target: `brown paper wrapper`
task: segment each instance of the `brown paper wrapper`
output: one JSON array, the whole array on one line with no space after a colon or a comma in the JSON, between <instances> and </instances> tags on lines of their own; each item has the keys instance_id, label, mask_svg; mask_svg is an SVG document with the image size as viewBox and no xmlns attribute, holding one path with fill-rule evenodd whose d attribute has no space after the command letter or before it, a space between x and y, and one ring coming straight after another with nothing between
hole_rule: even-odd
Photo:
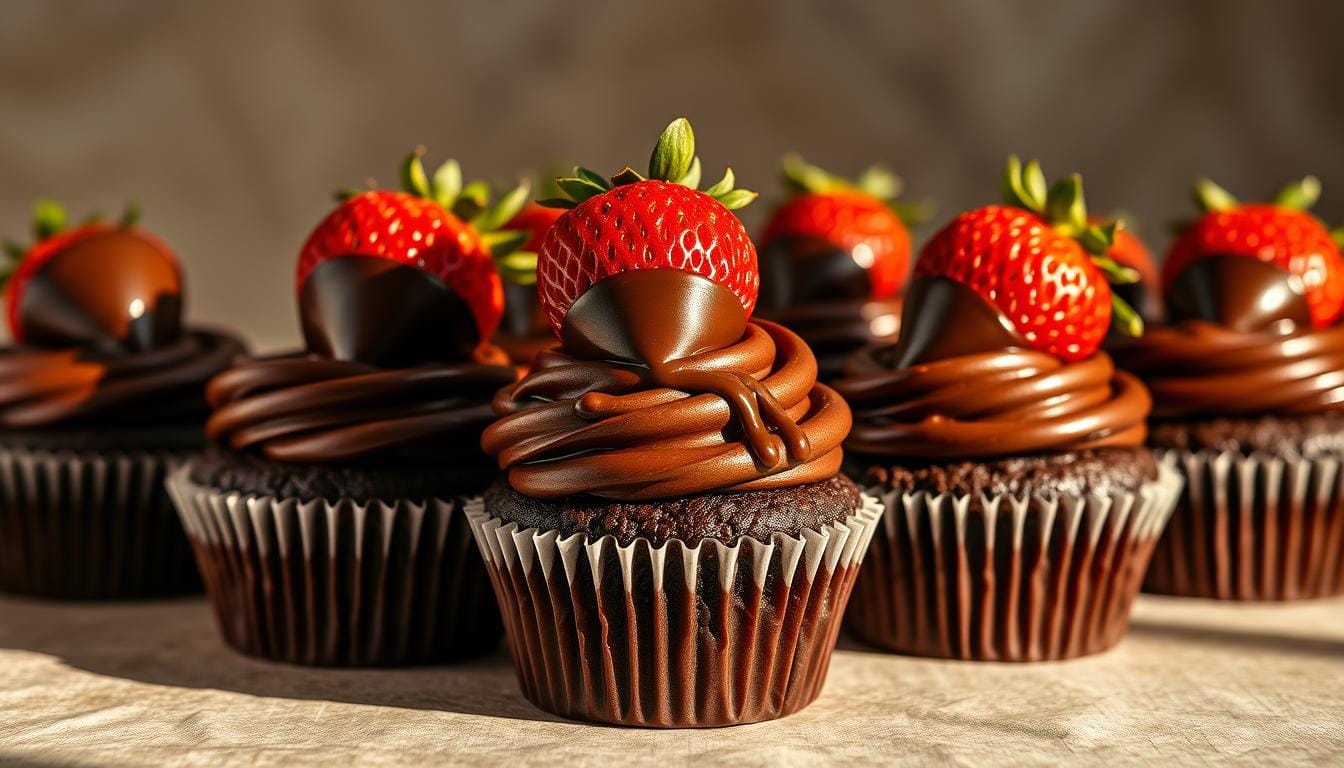
<instances>
[{"instance_id":1,"label":"brown paper wrapper","mask_svg":"<svg viewBox=\"0 0 1344 768\"><path fill-rule=\"evenodd\" d=\"M523 694L540 708L573 719L649 727L711 727L770 720L800 710L816 698L822 688L854 577L884 508L874 499L866 496L860 510L843 521L796 537L776 534L768 544L746 537L731 545L707 539L692 547L676 539L656 548L643 538L622 546L610 535L593 540L584 533L561 538L559 532L523 529L490 516L478 500L466 508L499 600Z\"/></svg>"},{"instance_id":2,"label":"brown paper wrapper","mask_svg":"<svg viewBox=\"0 0 1344 768\"><path fill-rule=\"evenodd\" d=\"M1028 661L1062 659L1100 652L1116 644L1127 627L1129 614L1155 546L1182 486L1178 473L1160 466L1158 479L1133 492L1117 491L1105 494L978 498L871 488L890 508L856 585L846 624L864 642L900 653L967 660Z\"/></svg>"},{"instance_id":3,"label":"brown paper wrapper","mask_svg":"<svg viewBox=\"0 0 1344 768\"><path fill-rule=\"evenodd\" d=\"M1187 479L1171 523L1157 547L1144 587L1147 591L1175 595L1237 600L1291 600L1344 594L1344 475L1339 458L1295 459L1259 454L1172 450L1161 457Z\"/></svg>"},{"instance_id":4,"label":"brown paper wrapper","mask_svg":"<svg viewBox=\"0 0 1344 768\"><path fill-rule=\"evenodd\" d=\"M189 594L201 587L185 535L163 486L166 474L186 457L178 453L143 451L115 452L34 451L4 448L0 453L0 591L39 597L67 599L133 599Z\"/></svg>"},{"instance_id":5,"label":"brown paper wrapper","mask_svg":"<svg viewBox=\"0 0 1344 768\"><path fill-rule=\"evenodd\" d=\"M488 581L463 512L463 500L371 502L281 499L203 487L191 481L186 466L170 475L168 486L187 532L225 641L249 655L302 664L333 666L381 666L451 661L481 655L496 647L502 630Z\"/></svg>"}]
</instances>

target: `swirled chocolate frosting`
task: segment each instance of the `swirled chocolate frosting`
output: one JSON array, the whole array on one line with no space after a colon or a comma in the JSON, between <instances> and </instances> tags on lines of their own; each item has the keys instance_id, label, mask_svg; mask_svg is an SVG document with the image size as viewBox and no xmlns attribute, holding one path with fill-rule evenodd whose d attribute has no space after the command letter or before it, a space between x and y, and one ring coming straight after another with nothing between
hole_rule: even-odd
<instances>
[{"instance_id":1,"label":"swirled chocolate frosting","mask_svg":"<svg viewBox=\"0 0 1344 768\"><path fill-rule=\"evenodd\" d=\"M493 406L500 419L484 433L482 445L507 472L510 486L527 496L548 499L584 494L625 501L677 497L700 493L756 490L797 485L832 478L841 466L841 444L851 425L850 410L833 390L817 383L816 358L796 334L774 323L748 320L734 294L711 281L676 269L627 272L598 282L574 304L565 318L561 347L541 353L527 377L499 393Z\"/></svg>"},{"instance_id":2,"label":"swirled chocolate frosting","mask_svg":"<svg viewBox=\"0 0 1344 768\"><path fill-rule=\"evenodd\" d=\"M194 331L184 333L174 342L145 351L115 353L80 347L63 348L11 347L0 351L0 428L23 429L115 423L152 425L171 424L204 416L207 410L202 391L210 377L227 367L244 350L240 340L218 332Z\"/></svg>"},{"instance_id":3,"label":"swirled chocolate frosting","mask_svg":"<svg viewBox=\"0 0 1344 768\"><path fill-rule=\"evenodd\" d=\"M1224 416L1301 415L1344 410L1344 327L1313 329L1301 285L1287 272L1271 264L1239 256L1208 257L1192 264L1170 284L1167 301L1174 323L1150 328L1143 337L1119 344L1111 350L1120 366L1139 375L1153 393L1155 418L1167 420Z\"/></svg>"},{"instance_id":4,"label":"swirled chocolate frosting","mask_svg":"<svg viewBox=\"0 0 1344 768\"><path fill-rule=\"evenodd\" d=\"M867 347L847 360L844 376L835 386L854 409L855 426L846 447L854 453L916 461L983 458L1141 445L1146 434L1145 421L1152 401L1136 377L1117 370L1105 352L1072 364L1029 347L992 306L961 284L945 278L920 278L913 283L906 304L902 338L898 342Z\"/></svg>"},{"instance_id":5,"label":"swirled chocolate frosting","mask_svg":"<svg viewBox=\"0 0 1344 768\"><path fill-rule=\"evenodd\" d=\"M211 380L206 393L214 412L207 423L207 436L239 451L253 451L275 461L314 463L348 462L398 456L426 459L452 459L477 456L480 431L491 421L490 399L496 390L514 381L513 369L504 364L450 363L387 370L361 362L327 359L307 354L243 361Z\"/></svg>"}]
</instances>

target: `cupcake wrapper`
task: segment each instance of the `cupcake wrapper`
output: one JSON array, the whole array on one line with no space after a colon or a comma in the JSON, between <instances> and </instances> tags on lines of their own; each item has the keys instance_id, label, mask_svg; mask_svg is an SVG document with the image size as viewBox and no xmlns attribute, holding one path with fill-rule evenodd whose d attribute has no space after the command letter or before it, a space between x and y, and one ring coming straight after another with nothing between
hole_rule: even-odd
<instances>
[{"instance_id":1,"label":"cupcake wrapper","mask_svg":"<svg viewBox=\"0 0 1344 768\"><path fill-rule=\"evenodd\" d=\"M165 475L186 456L165 452L57 452L0 449L0 590L32 596L67 599L132 599L194 593L201 587L186 538L163 486Z\"/></svg>"},{"instance_id":2,"label":"cupcake wrapper","mask_svg":"<svg viewBox=\"0 0 1344 768\"><path fill-rule=\"evenodd\" d=\"M865 496L861 509L843 521L792 537L776 533L768 544L747 537L730 546L709 538L692 547L676 539L655 548L644 538L623 546L613 538L526 529L491 517L477 501L466 508L494 585L524 694L540 708L569 718L648 727L709 727L769 720L803 709L820 692L855 575L884 508L873 498Z\"/></svg>"},{"instance_id":3,"label":"cupcake wrapper","mask_svg":"<svg viewBox=\"0 0 1344 768\"><path fill-rule=\"evenodd\" d=\"M167 483L190 539L224 638L233 647L250 655L302 664L334 666L375 666L449 661L480 655L496 647L501 632L500 619L460 499L360 503L348 498L337 501L282 499L203 487L191 481L185 467L173 473Z\"/></svg>"},{"instance_id":4,"label":"cupcake wrapper","mask_svg":"<svg viewBox=\"0 0 1344 768\"><path fill-rule=\"evenodd\" d=\"M877 489L890 509L857 582L847 619L848 627L864 641L900 653L970 660L1025 661L1068 658L1102 651L1120 640L1152 552L1181 489L1180 475L1161 465L1158 480L1143 484L1137 492L1116 491L1105 494L981 498Z\"/></svg>"},{"instance_id":5,"label":"cupcake wrapper","mask_svg":"<svg viewBox=\"0 0 1344 768\"><path fill-rule=\"evenodd\" d=\"M1147 591L1176 595L1239 600L1288 600L1344 594L1344 472L1339 458L1292 459L1262 454L1243 455L1225 452L1172 450L1161 454L1164 461L1186 476L1186 490L1179 502L1171 524L1154 553L1152 566L1144 585Z\"/></svg>"}]
</instances>

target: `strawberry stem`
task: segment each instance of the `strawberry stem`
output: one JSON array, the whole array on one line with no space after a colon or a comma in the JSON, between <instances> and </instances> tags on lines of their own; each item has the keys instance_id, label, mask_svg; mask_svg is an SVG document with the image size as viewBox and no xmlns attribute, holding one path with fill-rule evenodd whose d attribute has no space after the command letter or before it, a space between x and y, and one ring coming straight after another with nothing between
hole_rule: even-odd
<instances>
[{"instance_id":1,"label":"strawberry stem","mask_svg":"<svg viewBox=\"0 0 1344 768\"><path fill-rule=\"evenodd\" d=\"M866 194L886 204L905 225L912 227L931 219L936 210L936 205L928 199L915 202L904 202L896 200L903 191L904 184L901 178L881 165L868 166L854 181L831 173L818 166L808 163L798 153L789 153L782 157L780 164L781 174L785 187L797 194L828 194L847 191Z\"/></svg>"}]
</instances>

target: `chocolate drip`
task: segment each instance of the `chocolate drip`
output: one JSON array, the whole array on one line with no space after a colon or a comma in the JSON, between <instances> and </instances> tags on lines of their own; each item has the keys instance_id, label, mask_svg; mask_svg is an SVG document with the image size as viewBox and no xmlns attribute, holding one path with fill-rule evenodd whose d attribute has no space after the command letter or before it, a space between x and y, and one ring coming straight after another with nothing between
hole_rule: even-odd
<instances>
[{"instance_id":1,"label":"chocolate drip","mask_svg":"<svg viewBox=\"0 0 1344 768\"><path fill-rule=\"evenodd\" d=\"M389 368L404 367L447 361L468 361L480 341L478 327L468 305L442 281L423 270L381 258L349 254L328 260L315 267L304 281L298 300L304 337L310 351L323 357Z\"/></svg>"},{"instance_id":2,"label":"chocolate drip","mask_svg":"<svg viewBox=\"0 0 1344 768\"><path fill-rule=\"evenodd\" d=\"M808 461L812 450L806 435L781 406L776 398L754 378L741 372L708 370L698 366L693 357L708 351L725 348L742 338L748 318L735 295L728 289L704 277L672 268L628 271L599 281L575 301L560 327L563 349L581 359L612 360L647 367L641 378L651 385L689 392L716 393L731 405L759 464L770 467L782 460L766 422L782 436L789 455L797 462ZM595 393L588 396L589 405L597 405L605 396Z\"/></svg>"},{"instance_id":3,"label":"chocolate drip","mask_svg":"<svg viewBox=\"0 0 1344 768\"><path fill-rule=\"evenodd\" d=\"M1273 329L1289 332L1295 328L1307 329L1312 326L1310 310L1305 298L1305 287L1300 279L1278 266L1244 256L1220 255L1203 258L1186 267L1171 282L1168 292L1168 305L1173 321L1200 320L1220 324L1240 333Z\"/></svg>"},{"instance_id":4,"label":"chocolate drip","mask_svg":"<svg viewBox=\"0 0 1344 768\"><path fill-rule=\"evenodd\" d=\"M88 346L106 353L146 351L174 343L181 337L181 278L177 265L156 245L128 230L114 230L81 240L55 255L37 271L22 293L19 315L23 338L31 345L53 347Z\"/></svg>"}]
</instances>

